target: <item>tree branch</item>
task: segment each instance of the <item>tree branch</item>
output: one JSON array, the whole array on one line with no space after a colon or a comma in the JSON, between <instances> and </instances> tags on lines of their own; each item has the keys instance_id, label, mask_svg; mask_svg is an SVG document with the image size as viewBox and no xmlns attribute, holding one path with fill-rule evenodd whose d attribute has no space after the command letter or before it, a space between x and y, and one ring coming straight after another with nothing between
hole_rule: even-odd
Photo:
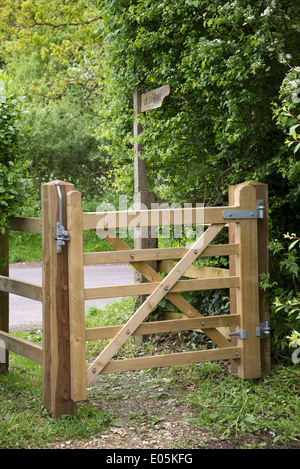
<instances>
[{"instance_id":1,"label":"tree branch","mask_svg":"<svg viewBox=\"0 0 300 469\"><path fill-rule=\"evenodd\" d=\"M37 22L33 17L34 26L31 27L38 26L49 26L53 28L61 28L69 26L78 26L87 25L97 21L101 19L101 17L97 17L90 20L81 22L72 22L68 23L68 22L56 24L49 22Z\"/></svg>"}]
</instances>

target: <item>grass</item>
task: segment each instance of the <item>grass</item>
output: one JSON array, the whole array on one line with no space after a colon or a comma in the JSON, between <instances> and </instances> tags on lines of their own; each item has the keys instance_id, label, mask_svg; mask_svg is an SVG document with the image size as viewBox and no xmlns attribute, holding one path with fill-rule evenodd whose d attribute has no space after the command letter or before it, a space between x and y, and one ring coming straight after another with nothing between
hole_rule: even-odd
<instances>
[{"instance_id":1,"label":"grass","mask_svg":"<svg viewBox=\"0 0 300 469\"><path fill-rule=\"evenodd\" d=\"M126 399L132 399L135 392L144 392L146 397L157 386L165 389L157 398L162 403L173 398L173 391L177 389L177 396L181 395L187 405L194 409L196 417L192 424L206 430L212 437L225 441L236 441L241 448L264 447L271 444L279 448L283 445L299 444L300 426L299 395L299 364L289 366L281 364L274 367L271 372L259 379L248 381L240 380L228 372L227 363L211 362L187 366L174 366L136 372L128 372L126 376L136 383L134 387L126 390ZM112 414L100 408L101 399L120 401L124 396L119 388L120 374L106 375L106 379L109 384L107 391L92 386L89 390L89 401L79 404L76 417L64 416L54 421L42 405L42 367L15 354L10 354L10 364L9 373L0 375L0 449L9 448L43 448L49 443L70 440L91 439L105 431L110 425L117 425ZM132 338L123 346L120 352L124 358L177 351L190 350L203 345L203 340L197 342L197 338L186 333L166 336L159 335L149 339L142 345L137 346ZM87 327L105 326L112 324L123 324L133 312L133 298L124 298L123 300L110 303L103 311L91 307L86 317ZM41 236L37 234L10 232L10 262L22 262L41 261ZM85 232L84 251L91 252L109 250L108 244L101 240L94 231ZM160 417L149 415L144 411L131 413L128 418L137 422L147 422L154 427ZM87 358L90 362L108 342L92 341L87 343ZM15 334L34 342L41 343L42 339L41 331L19 332ZM186 393L187 388L193 391Z\"/></svg>"},{"instance_id":2,"label":"grass","mask_svg":"<svg viewBox=\"0 0 300 469\"><path fill-rule=\"evenodd\" d=\"M39 234L32 233L10 232L9 237L9 259L10 263L27 262L41 262L42 246L41 235ZM84 231L83 237L85 238L84 243L84 252L91 252L108 251L112 249L103 239L99 238L94 230Z\"/></svg>"},{"instance_id":3,"label":"grass","mask_svg":"<svg viewBox=\"0 0 300 469\"><path fill-rule=\"evenodd\" d=\"M42 243L40 234L32 233L10 232L9 235L9 263L28 262L41 262Z\"/></svg>"},{"instance_id":4,"label":"grass","mask_svg":"<svg viewBox=\"0 0 300 469\"><path fill-rule=\"evenodd\" d=\"M249 435L256 435L275 445L291 444L299 441L300 429L299 390L299 365L287 367L279 365L268 374L263 376L259 379L248 381L241 380L227 373L222 373L222 366L217 363L211 364L202 364L199 374L198 383L198 394L196 393L193 403L199 412L198 421L199 425L204 426L213 434L224 440L233 437L237 439L245 438Z\"/></svg>"},{"instance_id":5,"label":"grass","mask_svg":"<svg viewBox=\"0 0 300 469\"><path fill-rule=\"evenodd\" d=\"M64 416L54 421L51 416L42 406L42 398L41 394L42 384L42 368L26 359L10 354L10 372L0 376L0 397L1 401L0 416L0 449L20 449L41 448L48 442L90 438L98 432L102 431L110 422L111 418L108 412L104 412L90 403L79 406L76 417Z\"/></svg>"},{"instance_id":6,"label":"grass","mask_svg":"<svg viewBox=\"0 0 300 469\"><path fill-rule=\"evenodd\" d=\"M300 425L299 394L299 365L288 366L279 364L268 374L252 381L243 381L228 372L227 363L211 362L188 366L176 366L127 373L135 383L132 389L128 388L126 399L134 399L134 392L149 394L154 387L159 385L163 390L157 398L162 402L173 397L174 390L181 394L185 404L195 410L196 419L192 424L206 430L213 437L225 441L238 441L239 447L263 447L271 444L277 447L299 443ZM10 354L10 366L9 373L0 375L0 448L43 448L48 442L88 439L98 436L109 426L117 424L110 412L101 409L100 403L105 399L116 400L123 399L118 383L121 378L119 374L105 375L105 379L109 384L105 398L105 389L91 386L88 401L79 404L76 417L64 416L54 421L42 405L42 368L38 365L14 354ZM142 345L135 345L132 339L122 347L122 357L160 353L168 353L169 351L190 349L191 343L189 335L185 333L163 337L151 337ZM126 298L111 303L103 310L91 309L86 316L87 327L122 323L131 315L133 306L133 298ZM157 425L157 417L146 416L145 412L136 412L127 418L136 421L143 421L147 418L148 425ZM37 343L41 343L42 339L41 331L15 333L20 336ZM89 361L100 352L99 342L87 342L87 356ZM193 390L187 394L186 389Z\"/></svg>"}]
</instances>

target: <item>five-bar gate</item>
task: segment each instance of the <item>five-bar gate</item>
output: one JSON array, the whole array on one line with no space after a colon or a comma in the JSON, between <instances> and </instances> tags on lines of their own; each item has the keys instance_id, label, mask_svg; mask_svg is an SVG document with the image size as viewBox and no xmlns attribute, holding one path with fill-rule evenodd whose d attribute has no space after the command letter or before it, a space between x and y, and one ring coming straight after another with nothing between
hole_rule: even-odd
<instances>
[{"instance_id":1,"label":"five-bar gate","mask_svg":"<svg viewBox=\"0 0 300 469\"><path fill-rule=\"evenodd\" d=\"M82 213L81 194L70 184L56 181L42 185L42 219L35 222L42 234L43 284L39 292L43 305L43 348L38 347L25 341L20 345L19 339L13 338L8 333L8 313L1 309L2 319L5 314L7 319L1 322L2 330L0 337L8 349L22 354L23 350L31 350L27 357L43 363L43 404L56 418L63 414L75 414L76 402L87 399L87 388L99 374L216 360L231 360L239 378L250 379L260 377L269 368L268 309L265 299L265 293L258 289L259 273L267 273L267 185L252 182L230 188L229 207L177 208L119 212ZM202 330L216 346L212 349L125 359L114 359L117 352L131 336L161 333L183 330ZM155 226L184 224L187 219L194 225L200 220L205 229L192 246L186 247L146 249L142 250L131 249L113 230L131 227ZM130 296L141 295L147 297L125 324L94 328L85 328L85 300L98 298ZM84 284L84 265L116 262L128 262L149 282L139 284L86 288ZM185 291L208 290L213 289L230 289L231 314L215 316L203 316L180 294ZM229 268L227 274L220 276L212 268L209 278L187 278L190 267L198 257L229 256ZM83 253L83 231L100 228L103 235L114 251L91 253ZM154 321L144 321L164 297L184 314L184 319ZM86 363L86 340L112 339L93 362ZM150 266L147 261L164 261L168 259L176 260L164 277ZM0 291L17 293L7 272L0 279ZM222 230L229 230L229 243L216 245L215 239ZM231 336L225 336L219 328L226 326L231 327Z\"/></svg>"}]
</instances>

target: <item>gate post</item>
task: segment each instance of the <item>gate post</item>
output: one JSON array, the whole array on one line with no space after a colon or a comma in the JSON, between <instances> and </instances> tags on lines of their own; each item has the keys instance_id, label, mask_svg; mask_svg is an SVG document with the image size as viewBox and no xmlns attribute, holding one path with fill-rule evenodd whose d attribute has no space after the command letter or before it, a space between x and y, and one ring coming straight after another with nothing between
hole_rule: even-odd
<instances>
[{"instance_id":1,"label":"gate post","mask_svg":"<svg viewBox=\"0 0 300 469\"><path fill-rule=\"evenodd\" d=\"M76 402L86 400L87 396L86 348L85 333L85 309L84 286L83 238L83 225L82 208L81 193L77 191L72 191L67 194L67 211L68 231L71 241L68 247L69 281L69 308L70 330L70 356L71 396L72 400Z\"/></svg>"},{"instance_id":2,"label":"gate post","mask_svg":"<svg viewBox=\"0 0 300 469\"><path fill-rule=\"evenodd\" d=\"M254 188L256 192L256 200L263 200L264 206L264 217L257 220L258 259L258 275L263 274L268 274L269 268L269 253L268 249L269 235L268 193L268 185L266 184L255 181L248 181L243 184L248 185ZM260 341L261 355L261 365L263 373L269 373L271 366L270 339L269 337L265 337ZM267 300L268 292L259 288L259 317L260 323L270 323L270 318L269 305ZM236 288L230 288L230 314L236 314ZM229 256L229 267L231 276L236 275L236 256ZM229 223L229 243L235 243L235 228L236 224L232 222L233 223ZM240 186L229 186L229 204L230 206L234 205L235 189ZM236 372L237 368L236 361L231 361L231 371ZM232 336L232 344L236 343L236 338Z\"/></svg>"},{"instance_id":3,"label":"gate post","mask_svg":"<svg viewBox=\"0 0 300 469\"><path fill-rule=\"evenodd\" d=\"M48 411L52 413L53 418L58 418L62 415L76 415L76 404L71 400L70 377L70 342L69 319L68 276L68 263L67 246L62 246L62 253L57 253L56 232L56 224L59 219L59 199L57 189L54 181L42 185L41 190L42 218L42 259L43 281L43 404ZM73 184L59 181L62 199L62 224L66 228L66 194L74 188Z\"/></svg>"},{"instance_id":4,"label":"gate post","mask_svg":"<svg viewBox=\"0 0 300 469\"><path fill-rule=\"evenodd\" d=\"M0 237L0 274L9 277L9 233L6 229L6 234ZM9 332L9 293L0 291L0 330L5 332ZM4 373L8 371L8 366L9 354L7 349L1 350L1 342L0 345L0 373Z\"/></svg>"},{"instance_id":5,"label":"gate post","mask_svg":"<svg viewBox=\"0 0 300 469\"><path fill-rule=\"evenodd\" d=\"M268 192L268 186L269 185L253 181L248 182L256 191L256 200L263 200L264 204L264 218L258 219L257 223L258 237L258 275L264 274L268 274L269 270L269 252L268 248L269 240L269 215ZM266 337L260 340L262 373L267 373L271 370L270 337ZM260 323L268 323L270 326L270 311L267 298L269 292L259 288L259 315Z\"/></svg>"},{"instance_id":6,"label":"gate post","mask_svg":"<svg viewBox=\"0 0 300 469\"><path fill-rule=\"evenodd\" d=\"M245 218L238 221L235 225L235 237L240 249L239 254L236 258L236 272L240 279L240 286L236 290L236 303L237 313L241 315L240 329L246 333L246 338L238 337L238 344L242 350L242 357L238 365L238 377L245 379L251 379L261 377L261 368L260 337L256 335L256 330L260 326L259 313L258 267L257 219L249 219ZM234 205L239 206L239 210L256 210L256 192L254 188L249 185L241 185L235 188L234 199Z\"/></svg>"}]
</instances>

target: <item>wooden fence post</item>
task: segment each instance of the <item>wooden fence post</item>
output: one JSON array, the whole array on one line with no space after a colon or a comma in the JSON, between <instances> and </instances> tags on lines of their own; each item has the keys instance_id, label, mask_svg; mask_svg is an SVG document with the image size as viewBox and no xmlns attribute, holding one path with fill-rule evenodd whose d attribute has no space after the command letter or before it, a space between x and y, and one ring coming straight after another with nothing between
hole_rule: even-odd
<instances>
[{"instance_id":1,"label":"wooden fence post","mask_svg":"<svg viewBox=\"0 0 300 469\"><path fill-rule=\"evenodd\" d=\"M86 400L87 396L87 380L85 352L86 352L85 329L85 309L84 286L83 240L83 223L81 193L76 191L72 191L67 194L67 210L68 232L71 239L68 248L69 280L69 304L70 326L70 350L71 372L71 397L74 402Z\"/></svg>"},{"instance_id":2,"label":"wooden fence post","mask_svg":"<svg viewBox=\"0 0 300 469\"><path fill-rule=\"evenodd\" d=\"M5 235L0 237L0 275L9 276L9 234L7 230ZM5 332L9 332L9 293L4 292L0 291L0 330ZM0 350L0 373L4 373L8 371L9 361L9 357L8 350Z\"/></svg>"},{"instance_id":3,"label":"wooden fence post","mask_svg":"<svg viewBox=\"0 0 300 469\"><path fill-rule=\"evenodd\" d=\"M264 210L264 218L257 220L258 257L258 275L264 274L268 274L269 268L269 253L268 249L269 235L268 192L268 185L266 184L254 181L249 181L243 184L251 185L256 190L256 200L263 200L265 209ZM263 373L268 373L271 367L270 338L265 337L260 341L261 353L261 365ZM268 291L265 291L259 288L259 311L260 323L268 322L270 325L270 317L269 306L267 300ZM233 287L230 291L230 310L231 314L236 314L236 289ZM229 223L229 243L235 243L235 223ZM230 263L229 265L230 275L236 275L236 256L230 256ZM230 186L229 191L229 205L234 205L234 194L237 186ZM231 368L232 372L236 372L236 362L232 360ZM236 343L236 338L233 337L231 342Z\"/></svg>"},{"instance_id":4,"label":"wooden fence post","mask_svg":"<svg viewBox=\"0 0 300 469\"><path fill-rule=\"evenodd\" d=\"M43 406L52 413L53 418L58 418L62 415L74 415L76 411L76 404L71 400L70 377L70 354L69 321L68 274L68 263L67 246L62 246L62 253L57 253L56 236L56 223L59 219L59 202L57 190L53 182L42 185L41 190L42 214L42 256L43 278ZM60 181L60 186L62 198L62 224L66 229L66 194L75 187L71 184Z\"/></svg>"},{"instance_id":5,"label":"wooden fence post","mask_svg":"<svg viewBox=\"0 0 300 469\"><path fill-rule=\"evenodd\" d=\"M241 315L240 330L246 332L246 338L238 338L238 344L242 350L242 357L238 365L238 377L245 379L251 379L261 377L261 371L260 337L256 336L256 330L260 325L259 312L258 269L257 224L257 219L246 219L241 219L236 223L235 232L236 243L240 244L240 253L236 258L236 273L240 278L240 286L236 290L236 301L237 313ZM235 205L240 207L239 210L256 210L256 192L254 188L249 185L241 185L235 188Z\"/></svg>"}]
</instances>

